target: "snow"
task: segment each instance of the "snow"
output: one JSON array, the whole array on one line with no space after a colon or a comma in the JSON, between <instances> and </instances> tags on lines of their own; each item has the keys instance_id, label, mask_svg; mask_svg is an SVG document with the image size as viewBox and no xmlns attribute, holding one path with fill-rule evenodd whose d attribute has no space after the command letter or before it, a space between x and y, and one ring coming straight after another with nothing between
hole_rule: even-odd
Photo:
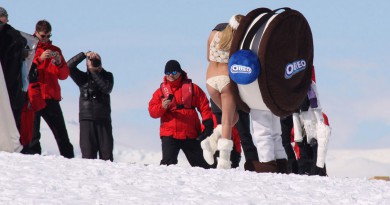
<instances>
[{"instance_id":1,"label":"snow","mask_svg":"<svg viewBox=\"0 0 390 205\"><path fill-rule=\"evenodd\" d=\"M115 162L82 159L78 156L73 159L66 159L57 155L24 155L17 153L0 152L0 163L2 167L0 171L0 204L149 204L390 204L390 182L379 180L367 180L373 173L390 175L390 150L360 150L356 151L344 150L337 151L329 150L327 162L329 177L309 176L264 173L262 174L244 171L241 165L238 169L224 170L208 170L190 167L183 156L179 156L179 164L174 166L158 166L161 154L137 150L116 150L114 154Z\"/></svg>"}]
</instances>

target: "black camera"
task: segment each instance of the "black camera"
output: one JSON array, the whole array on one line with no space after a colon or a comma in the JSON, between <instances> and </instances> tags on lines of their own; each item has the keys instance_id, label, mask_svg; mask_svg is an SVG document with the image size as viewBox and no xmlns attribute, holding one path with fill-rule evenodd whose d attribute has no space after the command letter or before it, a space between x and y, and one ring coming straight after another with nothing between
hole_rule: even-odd
<instances>
[{"instance_id":1,"label":"black camera","mask_svg":"<svg viewBox=\"0 0 390 205\"><path fill-rule=\"evenodd\" d=\"M88 59L90 60L93 67L100 67L101 65L101 60L97 59L93 58L95 59Z\"/></svg>"},{"instance_id":2,"label":"black camera","mask_svg":"<svg viewBox=\"0 0 390 205\"><path fill-rule=\"evenodd\" d=\"M174 96L173 94L169 94L168 99L168 100L172 100Z\"/></svg>"}]
</instances>

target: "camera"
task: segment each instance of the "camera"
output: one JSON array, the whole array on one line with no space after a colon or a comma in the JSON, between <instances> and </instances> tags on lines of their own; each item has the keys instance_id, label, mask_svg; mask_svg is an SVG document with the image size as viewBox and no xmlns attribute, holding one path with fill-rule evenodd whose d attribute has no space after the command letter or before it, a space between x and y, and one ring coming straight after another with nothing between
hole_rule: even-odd
<instances>
[{"instance_id":1,"label":"camera","mask_svg":"<svg viewBox=\"0 0 390 205\"><path fill-rule=\"evenodd\" d=\"M169 94L168 99L168 100L172 100L174 96L173 94Z\"/></svg>"},{"instance_id":2,"label":"camera","mask_svg":"<svg viewBox=\"0 0 390 205\"><path fill-rule=\"evenodd\" d=\"M52 51L50 55L52 56L50 57L54 57L57 56L57 52L56 51Z\"/></svg>"},{"instance_id":3,"label":"camera","mask_svg":"<svg viewBox=\"0 0 390 205\"><path fill-rule=\"evenodd\" d=\"M93 67L100 67L101 65L101 60L97 59L93 58L95 59L91 59L90 57L89 61L90 60Z\"/></svg>"}]
</instances>

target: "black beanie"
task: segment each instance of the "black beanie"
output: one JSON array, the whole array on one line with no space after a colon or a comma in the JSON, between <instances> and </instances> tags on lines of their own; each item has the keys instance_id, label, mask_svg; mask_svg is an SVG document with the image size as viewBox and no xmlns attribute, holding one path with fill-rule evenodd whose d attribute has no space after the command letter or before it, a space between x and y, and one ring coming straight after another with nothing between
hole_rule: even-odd
<instances>
[{"instance_id":1,"label":"black beanie","mask_svg":"<svg viewBox=\"0 0 390 205\"><path fill-rule=\"evenodd\" d=\"M181 68L180 63L175 60L170 60L166 63L164 73L176 71L181 73L184 71Z\"/></svg>"}]
</instances>

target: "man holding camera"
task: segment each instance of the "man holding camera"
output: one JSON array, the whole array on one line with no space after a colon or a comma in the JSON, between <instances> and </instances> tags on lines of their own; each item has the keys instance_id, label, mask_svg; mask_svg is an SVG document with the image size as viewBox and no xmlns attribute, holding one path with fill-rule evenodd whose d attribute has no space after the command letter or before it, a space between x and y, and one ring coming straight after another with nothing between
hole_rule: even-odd
<instances>
[{"instance_id":1,"label":"man holding camera","mask_svg":"<svg viewBox=\"0 0 390 205\"><path fill-rule=\"evenodd\" d=\"M67 158L73 158L74 154L73 147L69 139L60 103L61 97L61 90L58 80L65 80L69 74L69 69L60 49L56 46L54 46L50 40L51 34L51 26L49 22L45 20L39 20L36 25L36 29L34 34L39 40L30 74L35 72L36 79L29 79L36 84L39 84L39 89L43 105L38 106L43 109L35 111L32 140L22 151L22 153L29 154L41 154L41 146L39 141L41 137L40 126L41 117L44 119L52 131L56 141L61 155ZM33 86L29 86L28 92L36 92L36 90L31 90Z\"/></svg>"},{"instance_id":2,"label":"man holding camera","mask_svg":"<svg viewBox=\"0 0 390 205\"><path fill-rule=\"evenodd\" d=\"M102 68L101 58L97 53L89 51L84 53L82 52L71 58L67 63L70 70L70 76L80 89L79 108L80 136L80 147L82 155L82 158L91 159L97 159L97 153L99 153L99 159L113 161L113 139L111 119L110 92L111 93L114 83L113 74ZM86 58L87 72L80 71L76 66Z\"/></svg>"},{"instance_id":3,"label":"man holding camera","mask_svg":"<svg viewBox=\"0 0 390 205\"><path fill-rule=\"evenodd\" d=\"M179 151L182 149L191 166L196 166L206 168L210 168L203 156L203 150L201 149L200 142L197 138L201 135L207 136L211 135L213 128L212 114L207 96L202 89L187 77L187 73L182 70L180 64L175 60L171 60L166 63L164 74L165 72L165 76L163 82L159 88L154 93L148 107L149 113L152 118L160 118L160 137L162 145L162 156L161 165L166 165L177 164ZM204 132L201 134L201 124L196 109L202 117L202 122L205 127Z\"/></svg>"}]
</instances>

